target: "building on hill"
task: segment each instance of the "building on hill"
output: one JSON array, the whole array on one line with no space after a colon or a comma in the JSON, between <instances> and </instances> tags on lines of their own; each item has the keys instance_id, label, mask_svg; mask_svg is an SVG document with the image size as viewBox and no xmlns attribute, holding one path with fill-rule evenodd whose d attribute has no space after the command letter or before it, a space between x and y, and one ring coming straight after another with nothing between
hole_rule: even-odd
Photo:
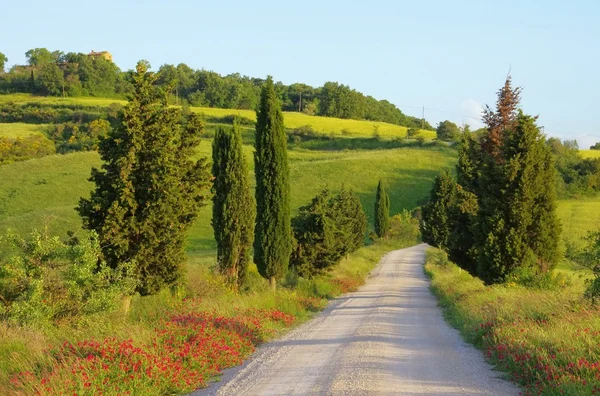
<instances>
[{"instance_id":1,"label":"building on hill","mask_svg":"<svg viewBox=\"0 0 600 396\"><path fill-rule=\"evenodd\" d=\"M113 62L113 58L110 52L106 51L95 52L93 49L88 55L90 57L95 58L99 58L99 57L103 58L108 61Z\"/></svg>"}]
</instances>

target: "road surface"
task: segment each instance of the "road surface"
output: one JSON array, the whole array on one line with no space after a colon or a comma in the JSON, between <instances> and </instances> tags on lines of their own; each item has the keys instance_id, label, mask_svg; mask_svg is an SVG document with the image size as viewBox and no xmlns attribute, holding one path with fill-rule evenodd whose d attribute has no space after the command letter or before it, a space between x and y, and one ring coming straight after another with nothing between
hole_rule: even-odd
<instances>
[{"instance_id":1,"label":"road surface","mask_svg":"<svg viewBox=\"0 0 600 396\"><path fill-rule=\"evenodd\" d=\"M429 283L423 272L426 245L420 245L388 253L373 271L366 284L357 291L336 299L317 317L294 330L281 339L262 345L250 360L243 365L225 372L221 381L197 392L196 395L452 395L519 395L519 389L505 380L485 362L481 352L463 341L457 331L449 327L444 321L436 300L428 289Z\"/></svg>"}]
</instances>

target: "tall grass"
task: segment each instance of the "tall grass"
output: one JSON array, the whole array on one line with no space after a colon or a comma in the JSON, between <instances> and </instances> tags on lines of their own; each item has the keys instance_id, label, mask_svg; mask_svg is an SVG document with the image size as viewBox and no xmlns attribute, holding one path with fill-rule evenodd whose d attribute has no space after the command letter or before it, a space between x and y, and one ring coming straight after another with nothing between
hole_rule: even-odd
<instances>
[{"instance_id":1,"label":"tall grass","mask_svg":"<svg viewBox=\"0 0 600 396\"><path fill-rule=\"evenodd\" d=\"M32 135L44 135L44 129L46 125L42 124L36 124L14 123L0 123L0 137L13 138L21 138L26 137Z\"/></svg>"}]
</instances>

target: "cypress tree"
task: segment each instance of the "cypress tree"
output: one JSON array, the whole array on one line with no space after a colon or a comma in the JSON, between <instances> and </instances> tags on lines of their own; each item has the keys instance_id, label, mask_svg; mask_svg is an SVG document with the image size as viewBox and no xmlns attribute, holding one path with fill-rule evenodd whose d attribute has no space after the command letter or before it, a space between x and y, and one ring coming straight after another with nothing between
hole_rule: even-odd
<instances>
[{"instance_id":1,"label":"cypress tree","mask_svg":"<svg viewBox=\"0 0 600 396\"><path fill-rule=\"evenodd\" d=\"M493 192L489 191L482 197L478 216L479 276L488 283L502 282L510 275L527 276L538 274L553 267L558 259L558 239L560 235L560 225L555 212L555 170L550 150L535 123L535 118L519 113L512 129L505 129L500 153L501 157L490 159L495 160L500 159L499 164L484 167L481 183L498 189Z\"/></svg>"},{"instance_id":2,"label":"cypress tree","mask_svg":"<svg viewBox=\"0 0 600 396\"><path fill-rule=\"evenodd\" d=\"M206 158L195 161L190 160L200 139L202 124L196 116L192 116L187 123L183 124L180 110L168 108L165 102L158 102L158 96L153 84L156 78L153 74L148 72L145 63L139 62L133 75L134 85L133 97L123 111L120 124L100 141L99 151L104 162L101 170L93 169L91 179L96 185L89 199L81 199L78 208L85 227L98 233L104 259L112 268L118 268L121 263L130 262L135 263L139 282L137 291L143 294L153 294L163 287L175 284L181 279L185 257L184 247L187 229L196 217L198 210L206 202L210 178L209 168Z\"/></svg>"},{"instance_id":3,"label":"cypress tree","mask_svg":"<svg viewBox=\"0 0 600 396\"><path fill-rule=\"evenodd\" d=\"M454 208L456 196L456 183L448 171L443 171L435 178L428 203L422 207L422 217L420 225L423 241L433 246L443 249L448 249L450 236L454 227L452 212Z\"/></svg>"},{"instance_id":4,"label":"cypress tree","mask_svg":"<svg viewBox=\"0 0 600 396\"><path fill-rule=\"evenodd\" d=\"M389 223L390 201L389 197L386 192L383 184L382 180L380 180L377 187L375 205L374 209L375 217L375 231L377 235L381 238L385 237L389 229Z\"/></svg>"},{"instance_id":5,"label":"cypress tree","mask_svg":"<svg viewBox=\"0 0 600 396\"><path fill-rule=\"evenodd\" d=\"M215 135L212 146L213 163L212 168L213 178L213 213L212 224L217 245L217 265L220 273L226 276L235 288L242 287L246 278L254 232L254 223L256 214L254 200L250 190L247 165L243 151L242 137L238 126L235 122L233 129L219 128Z\"/></svg>"},{"instance_id":6,"label":"cypress tree","mask_svg":"<svg viewBox=\"0 0 600 396\"><path fill-rule=\"evenodd\" d=\"M269 280L271 287L275 288L277 279L283 276L288 266L292 247L290 216L290 202L289 171L287 155L287 141L284 129L281 107L276 94L272 78L270 76L262 88L260 103L257 113L255 155L256 193L257 213L254 246L254 259L260 274Z\"/></svg>"}]
</instances>

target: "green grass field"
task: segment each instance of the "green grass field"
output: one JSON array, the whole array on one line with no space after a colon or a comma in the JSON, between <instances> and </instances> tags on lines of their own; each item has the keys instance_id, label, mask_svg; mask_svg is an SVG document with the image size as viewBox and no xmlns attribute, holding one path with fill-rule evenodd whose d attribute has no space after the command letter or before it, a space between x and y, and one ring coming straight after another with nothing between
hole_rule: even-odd
<instances>
[{"instance_id":1,"label":"green grass field","mask_svg":"<svg viewBox=\"0 0 600 396\"><path fill-rule=\"evenodd\" d=\"M600 228L600 198L581 198L579 199L574 199L558 201L558 208L557 212L563 227L563 238L576 242L586 235L590 231Z\"/></svg>"},{"instance_id":2,"label":"green grass field","mask_svg":"<svg viewBox=\"0 0 600 396\"><path fill-rule=\"evenodd\" d=\"M285 127L292 129L309 125L317 132L324 134L336 136L363 137L371 137L376 127L380 136L386 138L405 137L407 128L401 126L380 122L342 119L307 115L302 113L294 112L284 112ZM41 97L24 94L12 94L8 95L0 95L0 103L12 102L19 103L28 103L33 102L40 103L91 106L108 106L112 103L126 104L126 101L117 99L81 97L74 98ZM199 107L191 107L192 111L211 117L223 117L231 115L238 115L252 120L256 120L256 113L252 110L223 109ZM428 139L436 138L435 132L422 130L419 134Z\"/></svg>"},{"instance_id":3,"label":"green grass field","mask_svg":"<svg viewBox=\"0 0 600 396\"><path fill-rule=\"evenodd\" d=\"M583 158L600 158L600 150L580 150L580 152Z\"/></svg>"},{"instance_id":4,"label":"green grass field","mask_svg":"<svg viewBox=\"0 0 600 396\"><path fill-rule=\"evenodd\" d=\"M45 133L43 131L46 125L42 124L36 124L14 123L0 123L0 137L15 138L21 138L26 137L32 135L42 135Z\"/></svg>"},{"instance_id":5,"label":"green grass field","mask_svg":"<svg viewBox=\"0 0 600 396\"><path fill-rule=\"evenodd\" d=\"M441 168L451 167L457 158L454 150L445 148L418 149L414 148L403 148L394 150L342 151L334 152L289 150L293 210L309 202L320 190L327 188L335 192L344 184L355 191L360 198L368 215L372 218L375 190L378 181L381 177L388 185L392 213L414 208L419 201L427 197L431 182ZM34 228L41 229L47 226L53 234L65 236L67 231L80 229L80 219L74 209L80 197L88 196L93 184L87 181L91 167L100 165L99 155L93 151L62 155L58 155L7 165L0 167L0 231L10 228L20 233L27 233ZM188 250L193 255L213 254L214 244L210 222L210 206L201 209L200 217L191 230ZM210 156L210 141L204 140L200 147L200 155ZM245 146L249 166L253 169L252 147Z\"/></svg>"}]
</instances>

